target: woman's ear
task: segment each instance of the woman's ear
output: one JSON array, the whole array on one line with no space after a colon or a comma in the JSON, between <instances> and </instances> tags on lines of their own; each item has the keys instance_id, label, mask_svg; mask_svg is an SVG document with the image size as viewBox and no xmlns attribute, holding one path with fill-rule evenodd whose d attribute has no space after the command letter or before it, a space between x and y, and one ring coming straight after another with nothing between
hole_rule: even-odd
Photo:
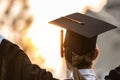
<instances>
[{"instance_id":1,"label":"woman's ear","mask_svg":"<svg viewBox=\"0 0 120 80\"><path fill-rule=\"evenodd\" d=\"M97 47L95 50L95 55L94 53L93 60L94 60L98 57L99 51L99 49Z\"/></svg>"}]
</instances>

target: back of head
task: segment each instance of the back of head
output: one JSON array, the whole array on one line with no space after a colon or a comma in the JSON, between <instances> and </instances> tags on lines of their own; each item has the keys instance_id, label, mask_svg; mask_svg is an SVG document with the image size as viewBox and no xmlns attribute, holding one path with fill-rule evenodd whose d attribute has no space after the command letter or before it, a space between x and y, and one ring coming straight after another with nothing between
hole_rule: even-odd
<instances>
[{"instance_id":1,"label":"back of head","mask_svg":"<svg viewBox=\"0 0 120 80\"><path fill-rule=\"evenodd\" d=\"M79 69L84 69L93 67L92 66L92 64L93 58L95 54L95 49L85 54L79 55L75 53L73 53L75 52L69 49L70 48L65 48L65 58L68 63L75 67Z\"/></svg>"},{"instance_id":2,"label":"back of head","mask_svg":"<svg viewBox=\"0 0 120 80\"><path fill-rule=\"evenodd\" d=\"M73 73L74 80L85 80L85 79L78 71L78 69L87 69L92 67L93 55L94 57L95 50L93 50L90 52L80 56L81 55L79 55L75 53L67 47L66 49L65 47L65 58L68 69L72 71Z\"/></svg>"}]
</instances>

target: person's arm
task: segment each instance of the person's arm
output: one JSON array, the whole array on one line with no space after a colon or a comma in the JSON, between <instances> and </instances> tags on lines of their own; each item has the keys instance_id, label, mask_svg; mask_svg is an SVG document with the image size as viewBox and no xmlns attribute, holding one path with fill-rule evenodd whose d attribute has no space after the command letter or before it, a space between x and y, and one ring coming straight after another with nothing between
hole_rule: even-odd
<instances>
[{"instance_id":1,"label":"person's arm","mask_svg":"<svg viewBox=\"0 0 120 80\"><path fill-rule=\"evenodd\" d=\"M22 59L22 64L23 66L22 66L22 77L23 77L23 80L59 80L54 78L54 79L52 73L46 70L46 69L42 69L37 64L32 64L29 59L28 56L24 54L24 52L19 53L21 54L21 58L19 57L19 60L21 60ZM22 53L23 53L23 54ZM20 56L20 55L19 56Z\"/></svg>"},{"instance_id":2,"label":"person's arm","mask_svg":"<svg viewBox=\"0 0 120 80\"><path fill-rule=\"evenodd\" d=\"M46 71L45 69L41 69L37 64L32 64L29 58L24 52L24 51L20 49L18 45L14 44L11 42L5 39L3 39L0 45L0 55L2 58L2 66L3 68L1 72L2 78L4 78L4 80L9 80L7 79L12 80L58 80L52 77L54 76L52 75L51 72Z\"/></svg>"},{"instance_id":3,"label":"person's arm","mask_svg":"<svg viewBox=\"0 0 120 80\"><path fill-rule=\"evenodd\" d=\"M105 76L105 80L120 80L120 65L118 66L114 69L110 70L109 74Z\"/></svg>"}]
</instances>

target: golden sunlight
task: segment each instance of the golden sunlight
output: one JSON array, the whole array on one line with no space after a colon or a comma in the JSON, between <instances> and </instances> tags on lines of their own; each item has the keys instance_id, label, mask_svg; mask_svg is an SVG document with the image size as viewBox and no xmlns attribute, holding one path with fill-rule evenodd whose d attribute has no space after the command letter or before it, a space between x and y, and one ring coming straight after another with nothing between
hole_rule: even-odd
<instances>
[{"instance_id":1,"label":"golden sunlight","mask_svg":"<svg viewBox=\"0 0 120 80\"><path fill-rule=\"evenodd\" d=\"M31 10L33 14L34 18L34 21L27 35L28 37L32 39L32 41L37 49L38 50L36 54L34 54L34 56L38 56L41 55L45 58L45 62L44 65L40 65L40 67L47 68L45 69L51 70L54 76L60 79L64 79L66 76L65 68L65 64L60 56L60 28L58 28L52 25L48 24L48 22L59 17L70 14L75 12L79 12L84 13L89 9L93 11L98 11L106 4L106 0L30 0Z\"/></svg>"}]
</instances>

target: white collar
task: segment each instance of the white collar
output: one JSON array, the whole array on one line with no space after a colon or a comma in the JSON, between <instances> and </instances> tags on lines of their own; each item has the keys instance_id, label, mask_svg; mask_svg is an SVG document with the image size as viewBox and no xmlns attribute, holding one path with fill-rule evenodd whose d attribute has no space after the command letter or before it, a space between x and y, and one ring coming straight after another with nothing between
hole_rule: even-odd
<instances>
[{"instance_id":1,"label":"white collar","mask_svg":"<svg viewBox=\"0 0 120 80\"><path fill-rule=\"evenodd\" d=\"M93 69L79 69L79 71L81 74L82 75L87 79L85 80L96 80L96 75Z\"/></svg>"},{"instance_id":2,"label":"white collar","mask_svg":"<svg viewBox=\"0 0 120 80\"><path fill-rule=\"evenodd\" d=\"M2 41L3 40L3 36L0 35L0 45Z\"/></svg>"},{"instance_id":3,"label":"white collar","mask_svg":"<svg viewBox=\"0 0 120 80\"><path fill-rule=\"evenodd\" d=\"M84 76L86 79L87 80L96 80L96 75L93 69L79 69L79 71L83 77ZM73 78L73 73L72 75L72 80Z\"/></svg>"},{"instance_id":4,"label":"white collar","mask_svg":"<svg viewBox=\"0 0 120 80\"><path fill-rule=\"evenodd\" d=\"M79 69L79 72L83 75L93 75L94 77L95 73L93 69Z\"/></svg>"}]
</instances>

